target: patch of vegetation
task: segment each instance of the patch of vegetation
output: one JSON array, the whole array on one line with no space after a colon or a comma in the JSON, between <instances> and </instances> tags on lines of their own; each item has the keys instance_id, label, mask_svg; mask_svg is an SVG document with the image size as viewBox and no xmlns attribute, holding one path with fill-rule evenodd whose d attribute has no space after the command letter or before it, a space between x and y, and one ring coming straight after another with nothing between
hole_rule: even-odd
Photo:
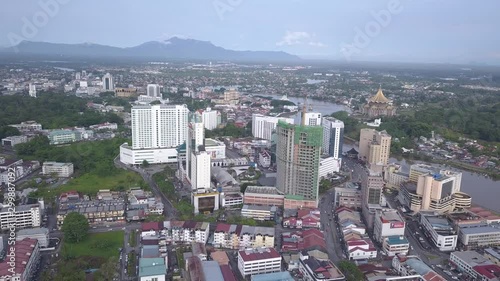
<instances>
[{"instance_id":1,"label":"patch of vegetation","mask_svg":"<svg viewBox=\"0 0 500 281\"><path fill-rule=\"evenodd\" d=\"M346 281L355 281L364 280L364 275L360 269L359 269L355 263L349 261L341 260L338 265L339 269L343 272L346 277Z\"/></svg>"},{"instance_id":2,"label":"patch of vegetation","mask_svg":"<svg viewBox=\"0 0 500 281\"><path fill-rule=\"evenodd\" d=\"M64 234L64 238L66 242L71 243L78 243L84 241L87 237L89 226L88 221L85 216L79 213L75 212L71 212L65 217L63 222L62 231Z\"/></svg>"},{"instance_id":3,"label":"patch of vegetation","mask_svg":"<svg viewBox=\"0 0 500 281\"><path fill-rule=\"evenodd\" d=\"M206 129L205 134L207 138L213 138L223 136L242 138L251 136L252 134L252 122L250 122L243 128L238 127L233 123L229 123L224 127L211 130L207 130Z\"/></svg>"},{"instance_id":4,"label":"patch of vegetation","mask_svg":"<svg viewBox=\"0 0 500 281\"><path fill-rule=\"evenodd\" d=\"M137 243L137 233L136 231L132 231L130 232L129 241L130 247L136 247Z\"/></svg>"},{"instance_id":5,"label":"patch of vegetation","mask_svg":"<svg viewBox=\"0 0 500 281\"><path fill-rule=\"evenodd\" d=\"M119 248L123 247L124 239L124 231L110 231L108 232L91 234L90 233L86 239L77 243L73 243L65 241L64 252L67 257L83 257L81 256L90 257L102 257L106 259L113 257L117 257L119 254Z\"/></svg>"},{"instance_id":6,"label":"patch of vegetation","mask_svg":"<svg viewBox=\"0 0 500 281\"><path fill-rule=\"evenodd\" d=\"M11 124L14 124L30 120L34 120L41 124L44 129L54 129L67 127L80 126L88 127L88 126L105 122L111 122L119 124L123 123L122 119L114 113L102 113L94 110L87 107L88 100L71 95L67 95L63 93L42 92L34 99L28 96L16 95L9 96L5 95L0 97L0 127Z\"/></svg>"}]
</instances>

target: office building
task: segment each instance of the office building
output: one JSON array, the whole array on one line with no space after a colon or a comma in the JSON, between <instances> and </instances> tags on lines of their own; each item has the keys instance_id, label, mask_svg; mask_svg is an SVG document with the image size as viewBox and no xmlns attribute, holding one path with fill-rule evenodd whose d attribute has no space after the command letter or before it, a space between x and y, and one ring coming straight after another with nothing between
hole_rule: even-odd
<instances>
[{"instance_id":1,"label":"office building","mask_svg":"<svg viewBox=\"0 0 500 281\"><path fill-rule=\"evenodd\" d=\"M304 277L304 280L317 281L342 281L347 280L343 274L335 265L332 261L328 260L320 260L313 256L306 253L300 253L299 266L299 270Z\"/></svg>"},{"instance_id":2,"label":"office building","mask_svg":"<svg viewBox=\"0 0 500 281\"><path fill-rule=\"evenodd\" d=\"M368 228L372 229L375 217L375 213L376 209L380 209L385 204L385 198L383 194L383 190L385 183L383 179L381 174L369 170L369 175L364 178L362 184L362 200L363 204L362 209L363 216L367 224Z\"/></svg>"},{"instance_id":3,"label":"office building","mask_svg":"<svg viewBox=\"0 0 500 281\"><path fill-rule=\"evenodd\" d=\"M1 141L3 146L8 146L13 147L18 144L25 143L29 140L28 139L27 136L22 136L22 135L20 136L10 136L2 139Z\"/></svg>"},{"instance_id":4,"label":"office building","mask_svg":"<svg viewBox=\"0 0 500 281\"><path fill-rule=\"evenodd\" d=\"M441 251L453 251L456 249L458 238L457 232L456 232L448 218L439 214L435 212L421 211L420 214L420 222L423 230L430 239L431 242Z\"/></svg>"},{"instance_id":5,"label":"office building","mask_svg":"<svg viewBox=\"0 0 500 281\"><path fill-rule=\"evenodd\" d=\"M396 164L391 164L385 168L384 179L386 182L386 186L387 188L396 189L400 189L401 185L406 182L409 181L409 174L403 172L400 165Z\"/></svg>"},{"instance_id":6,"label":"office building","mask_svg":"<svg viewBox=\"0 0 500 281\"><path fill-rule=\"evenodd\" d=\"M75 130L53 130L51 131L50 131L48 136L50 143L51 144L55 145L69 143L75 142L81 140L81 133Z\"/></svg>"},{"instance_id":7,"label":"office building","mask_svg":"<svg viewBox=\"0 0 500 281\"><path fill-rule=\"evenodd\" d=\"M359 151L359 158L367 163L372 170L376 166L385 166L388 164L388 160L390 156L390 152L391 142L392 137L385 131L379 132L374 129L364 128L360 130Z\"/></svg>"},{"instance_id":8,"label":"office building","mask_svg":"<svg viewBox=\"0 0 500 281\"><path fill-rule=\"evenodd\" d=\"M206 191L211 189L211 155L202 148L202 150L192 153L191 164L191 184L193 192L199 192L203 193Z\"/></svg>"},{"instance_id":9,"label":"office building","mask_svg":"<svg viewBox=\"0 0 500 281\"><path fill-rule=\"evenodd\" d=\"M417 212L421 210L429 210L444 213L467 208L471 206L471 197L464 193L460 192L462 173L446 170L437 170L431 167L423 165L412 165L410 171L409 180L411 181L402 184L398 195L398 199L402 204L411 210Z\"/></svg>"},{"instance_id":10,"label":"office building","mask_svg":"<svg viewBox=\"0 0 500 281\"><path fill-rule=\"evenodd\" d=\"M241 211L241 215L242 217L253 218L253 219L263 221L268 220L274 220L276 215L277 207L273 206L249 205L247 204L242 207Z\"/></svg>"},{"instance_id":11,"label":"office building","mask_svg":"<svg viewBox=\"0 0 500 281\"><path fill-rule=\"evenodd\" d=\"M212 213L219 209L220 203L220 193L214 189L212 190L207 190L204 192L191 192L191 202L194 207L194 214L202 213L205 214Z\"/></svg>"},{"instance_id":12,"label":"office building","mask_svg":"<svg viewBox=\"0 0 500 281\"><path fill-rule=\"evenodd\" d=\"M461 246L466 249L475 249L487 247L496 247L500 246L500 223L485 224L487 223L477 223L479 224L464 225L458 226L458 239Z\"/></svg>"},{"instance_id":13,"label":"office building","mask_svg":"<svg viewBox=\"0 0 500 281\"><path fill-rule=\"evenodd\" d=\"M238 268L242 276L246 277L250 275L268 273L277 272L281 272L281 266L282 258L280 254L273 248L258 248L254 249L249 249L238 252Z\"/></svg>"},{"instance_id":14,"label":"office building","mask_svg":"<svg viewBox=\"0 0 500 281\"><path fill-rule=\"evenodd\" d=\"M333 177L334 173L338 173L340 171L341 163L341 159L330 156L322 155L321 157L320 164L318 172L318 175L320 179L326 178Z\"/></svg>"},{"instance_id":15,"label":"office building","mask_svg":"<svg viewBox=\"0 0 500 281\"><path fill-rule=\"evenodd\" d=\"M284 194L279 191L276 187L270 186L248 186L245 191L244 196L244 204L260 205L271 206L277 206L282 207L284 204Z\"/></svg>"},{"instance_id":16,"label":"office building","mask_svg":"<svg viewBox=\"0 0 500 281\"><path fill-rule=\"evenodd\" d=\"M160 85L156 84L148 84L147 87L147 96L157 98L161 98L162 96L160 89Z\"/></svg>"},{"instance_id":17,"label":"office building","mask_svg":"<svg viewBox=\"0 0 500 281\"><path fill-rule=\"evenodd\" d=\"M362 206L362 198L361 185L357 183L351 182L347 182L344 187L336 187L335 190L334 201L336 207L347 207L356 210L356 209L360 210Z\"/></svg>"},{"instance_id":18,"label":"office building","mask_svg":"<svg viewBox=\"0 0 500 281\"><path fill-rule=\"evenodd\" d=\"M107 73L103 76L102 81L102 87L105 92L108 91L114 91L114 85L113 76L109 73Z\"/></svg>"},{"instance_id":19,"label":"office building","mask_svg":"<svg viewBox=\"0 0 500 281\"><path fill-rule=\"evenodd\" d=\"M323 117L322 121L323 131L323 140L322 153L330 156L336 159L340 159L342 155L343 141L344 127L344 123L341 121L332 117Z\"/></svg>"},{"instance_id":20,"label":"office building","mask_svg":"<svg viewBox=\"0 0 500 281\"><path fill-rule=\"evenodd\" d=\"M64 163L47 161L43 163L42 170L42 174L47 175L54 175L57 177L67 178L71 176L74 172L74 167L72 163Z\"/></svg>"},{"instance_id":21,"label":"office building","mask_svg":"<svg viewBox=\"0 0 500 281\"><path fill-rule=\"evenodd\" d=\"M280 121L290 124L294 124L294 119L292 118L278 117L266 116L259 114L252 114L252 131L253 137L258 138L269 140L272 140L273 131L274 133L279 120Z\"/></svg>"},{"instance_id":22,"label":"office building","mask_svg":"<svg viewBox=\"0 0 500 281\"><path fill-rule=\"evenodd\" d=\"M323 130L321 126L292 125L279 120L277 127L277 143L276 148L277 176L276 185L278 189L285 194L285 201L289 200L290 204L286 204L285 208L302 207L317 208L319 185L319 168L321 157L321 153Z\"/></svg>"},{"instance_id":23,"label":"office building","mask_svg":"<svg viewBox=\"0 0 500 281\"><path fill-rule=\"evenodd\" d=\"M385 253L389 256L393 256L397 254L407 254L409 250L410 246L408 241L405 237L405 221L395 209L382 209L376 211L374 223L374 239L380 243Z\"/></svg>"},{"instance_id":24,"label":"office building","mask_svg":"<svg viewBox=\"0 0 500 281\"><path fill-rule=\"evenodd\" d=\"M37 93L36 86L35 84L31 84L30 82L29 87L29 96L31 97L35 97L35 98L37 97Z\"/></svg>"},{"instance_id":25,"label":"office building","mask_svg":"<svg viewBox=\"0 0 500 281\"><path fill-rule=\"evenodd\" d=\"M47 247L49 244L49 230L46 228L41 228L37 227L39 228L28 228L17 231L16 237L16 241L21 241L27 238L36 239L38 242L40 247L43 248Z\"/></svg>"},{"instance_id":26,"label":"office building","mask_svg":"<svg viewBox=\"0 0 500 281\"><path fill-rule=\"evenodd\" d=\"M3 207L0 211L0 225L1 229L9 229L10 225L14 225L18 228L32 228L41 226L41 219L43 211L42 204L31 204L29 205L20 205L16 206L14 212L10 212L9 207Z\"/></svg>"},{"instance_id":27,"label":"office building","mask_svg":"<svg viewBox=\"0 0 500 281\"><path fill-rule=\"evenodd\" d=\"M188 180L191 180L192 176L192 163L196 153L200 151L200 149L205 149L205 132L200 112L188 113L187 136L185 146L186 161L185 163L185 170ZM184 165L180 166L184 167Z\"/></svg>"},{"instance_id":28,"label":"office building","mask_svg":"<svg viewBox=\"0 0 500 281\"><path fill-rule=\"evenodd\" d=\"M220 112L216 110L212 110L211 108L208 108L202 112L202 118L205 129L210 130L216 129L221 123L221 116Z\"/></svg>"},{"instance_id":29,"label":"office building","mask_svg":"<svg viewBox=\"0 0 500 281\"><path fill-rule=\"evenodd\" d=\"M186 105L170 105L163 104L159 105L148 105L134 106L131 111L132 137L132 145L124 144L120 147L120 161L127 164L141 164L145 161L151 164L160 163L177 163L178 161L176 148L185 142L187 138L188 128L188 115L189 111Z\"/></svg>"},{"instance_id":30,"label":"office building","mask_svg":"<svg viewBox=\"0 0 500 281\"><path fill-rule=\"evenodd\" d=\"M375 240L381 243L385 237L392 236L405 236L405 221L400 215L397 210L393 209L382 209L376 211L376 218L374 224L374 236Z\"/></svg>"},{"instance_id":31,"label":"office building","mask_svg":"<svg viewBox=\"0 0 500 281\"><path fill-rule=\"evenodd\" d=\"M498 280L498 276L500 276L500 266L493 263L484 256L475 251L457 251L450 254L450 263L472 280Z\"/></svg>"},{"instance_id":32,"label":"office building","mask_svg":"<svg viewBox=\"0 0 500 281\"><path fill-rule=\"evenodd\" d=\"M38 241L35 239L26 238L16 242L14 249L15 261L15 265L14 267L9 263L11 259L7 258L0 262L0 280L5 281L28 281L35 280L37 276L38 267L40 263L40 247Z\"/></svg>"}]
</instances>

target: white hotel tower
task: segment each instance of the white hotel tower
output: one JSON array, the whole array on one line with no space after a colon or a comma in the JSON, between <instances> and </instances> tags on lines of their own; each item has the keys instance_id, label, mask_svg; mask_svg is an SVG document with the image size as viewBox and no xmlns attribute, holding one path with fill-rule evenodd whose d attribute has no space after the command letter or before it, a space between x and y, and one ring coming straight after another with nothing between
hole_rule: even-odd
<instances>
[{"instance_id":1,"label":"white hotel tower","mask_svg":"<svg viewBox=\"0 0 500 281\"><path fill-rule=\"evenodd\" d=\"M145 159L149 164L162 163L172 163L177 162L177 147L186 141L188 132L188 115L189 111L186 105L146 105L134 106L131 111L132 137L132 147L124 143L120 148L120 159L123 163L130 164L142 164Z\"/></svg>"}]
</instances>

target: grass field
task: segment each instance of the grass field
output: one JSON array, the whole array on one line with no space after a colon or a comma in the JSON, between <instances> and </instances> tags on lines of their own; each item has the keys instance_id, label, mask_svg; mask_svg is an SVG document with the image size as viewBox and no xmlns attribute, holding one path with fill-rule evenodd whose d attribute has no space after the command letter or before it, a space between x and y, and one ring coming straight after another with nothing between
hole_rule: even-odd
<instances>
[{"instance_id":1,"label":"grass field","mask_svg":"<svg viewBox=\"0 0 500 281\"><path fill-rule=\"evenodd\" d=\"M67 191L74 190L81 192L85 194L93 194L97 193L100 189L104 189L117 190L121 187L123 187L123 190L127 189L131 187L137 187L142 185L143 181L141 176L133 172L121 170L113 171L113 174L105 177L99 176L92 173L88 173L76 178L69 181L68 183L57 188L58 193Z\"/></svg>"},{"instance_id":2,"label":"grass field","mask_svg":"<svg viewBox=\"0 0 500 281\"><path fill-rule=\"evenodd\" d=\"M124 241L124 231L110 231L110 232L90 234L85 241L78 243L65 243L64 248L68 255L75 257L88 256L108 258L115 256L118 257L119 255L119 251L118 249L123 247Z\"/></svg>"}]
</instances>

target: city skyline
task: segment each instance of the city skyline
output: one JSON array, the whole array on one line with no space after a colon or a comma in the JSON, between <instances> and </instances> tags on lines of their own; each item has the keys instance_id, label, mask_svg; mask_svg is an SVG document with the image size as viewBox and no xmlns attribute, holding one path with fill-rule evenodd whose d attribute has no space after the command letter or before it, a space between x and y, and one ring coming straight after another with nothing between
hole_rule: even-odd
<instances>
[{"instance_id":1,"label":"city skyline","mask_svg":"<svg viewBox=\"0 0 500 281\"><path fill-rule=\"evenodd\" d=\"M425 1L413 1L393 0L375 3L364 1L353 3L331 3L324 1L313 5L308 2L298 0L289 2L237 1L218 0L195 4L191 1L171 3L155 2L153 6L131 1L98 3L92 0L82 3L75 1L49 0L37 2L19 4L14 2L8 3L8 13L2 14L2 24L0 28L0 46L12 46L22 40L73 44L86 42L119 47L131 47L150 41L161 41L175 36L211 42L226 49L249 50L284 51L305 58L350 60L461 63L473 62L495 64L500 63L499 38L491 35L500 21L494 16L500 5L494 1L484 1L477 5L462 1L439 0ZM101 8L92 10L94 17L87 17L86 10L93 2Z\"/></svg>"}]
</instances>

